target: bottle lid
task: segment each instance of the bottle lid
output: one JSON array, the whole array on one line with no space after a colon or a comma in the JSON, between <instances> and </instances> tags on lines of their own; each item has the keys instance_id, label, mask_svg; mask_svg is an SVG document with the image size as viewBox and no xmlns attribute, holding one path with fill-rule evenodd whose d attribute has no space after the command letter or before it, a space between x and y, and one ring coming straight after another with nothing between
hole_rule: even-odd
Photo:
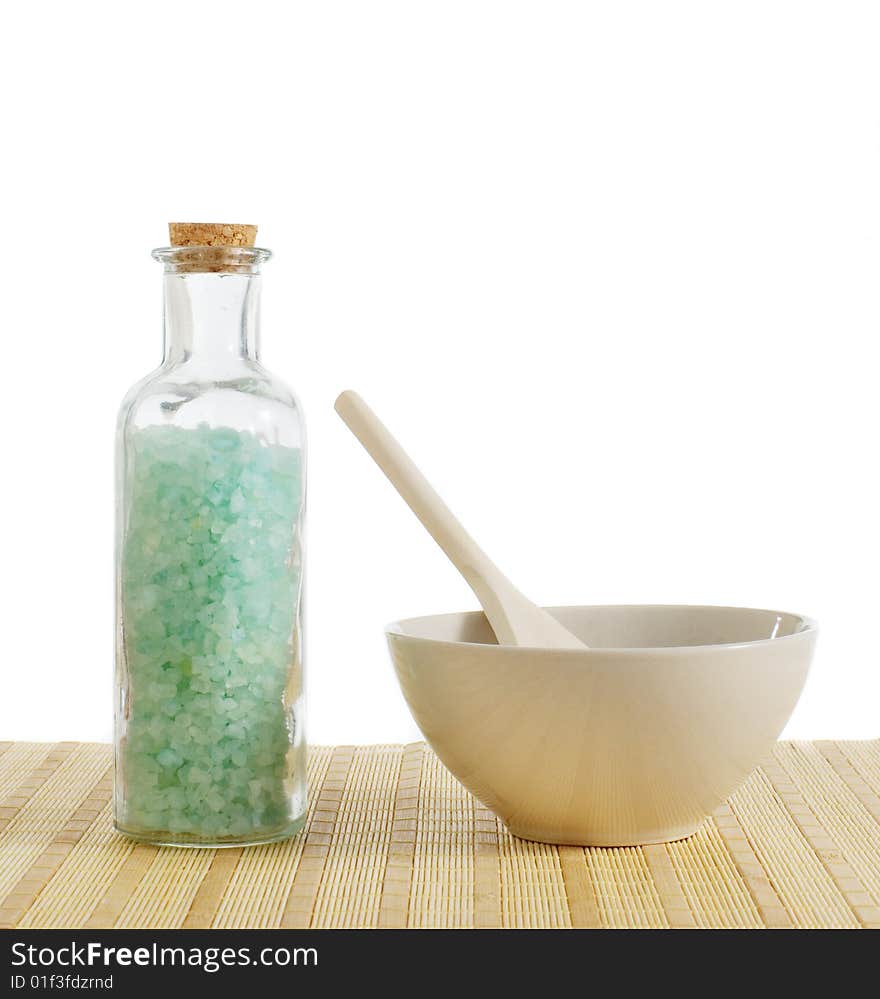
<instances>
[{"instance_id":1,"label":"bottle lid","mask_svg":"<svg viewBox=\"0 0 880 999\"><path fill-rule=\"evenodd\" d=\"M173 222L168 224L171 247L221 246L240 247L254 247L258 226L243 224L215 223L177 223Z\"/></svg>"}]
</instances>

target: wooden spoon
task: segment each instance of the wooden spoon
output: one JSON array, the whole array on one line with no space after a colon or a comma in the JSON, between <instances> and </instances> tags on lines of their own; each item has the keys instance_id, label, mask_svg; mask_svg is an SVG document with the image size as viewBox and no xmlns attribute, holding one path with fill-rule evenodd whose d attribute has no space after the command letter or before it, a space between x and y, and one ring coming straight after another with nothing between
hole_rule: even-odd
<instances>
[{"instance_id":1,"label":"wooden spoon","mask_svg":"<svg viewBox=\"0 0 880 999\"><path fill-rule=\"evenodd\" d=\"M587 647L545 610L530 602L494 564L471 537L399 444L364 401L354 391L344 391L335 402L336 410L420 521L472 588L500 644L545 648L563 648L582 649Z\"/></svg>"}]
</instances>

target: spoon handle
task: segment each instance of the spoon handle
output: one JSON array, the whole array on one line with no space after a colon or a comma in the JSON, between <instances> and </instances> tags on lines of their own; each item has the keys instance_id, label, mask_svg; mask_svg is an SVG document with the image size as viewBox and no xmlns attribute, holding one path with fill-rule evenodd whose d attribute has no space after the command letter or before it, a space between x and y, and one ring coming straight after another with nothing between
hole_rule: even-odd
<instances>
[{"instance_id":1,"label":"spoon handle","mask_svg":"<svg viewBox=\"0 0 880 999\"><path fill-rule=\"evenodd\" d=\"M383 472L429 533L464 577L477 596L501 644L517 644L506 613L502 609L502 604L526 599L498 569L465 529L397 441L361 397L349 389L338 396L335 405L336 411Z\"/></svg>"}]
</instances>

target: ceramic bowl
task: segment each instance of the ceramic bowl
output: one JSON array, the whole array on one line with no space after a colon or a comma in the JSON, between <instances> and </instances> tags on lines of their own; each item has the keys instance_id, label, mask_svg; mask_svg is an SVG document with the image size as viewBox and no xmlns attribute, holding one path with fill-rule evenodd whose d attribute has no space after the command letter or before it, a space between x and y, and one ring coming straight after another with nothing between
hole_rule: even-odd
<instances>
[{"instance_id":1,"label":"ceramic bowl","mask_svg":"<svg viewBox=\"0 0 880 999\"><path fill-rule=\"evenodd\" d=\"M795 706L805 682L816 639L816 624L802 616L768 610L723 607L646 605L549 608L550 612L591 648L554 650L498 646L482 612L437 615L398 621L385 630L403 694L423 734L447 768L518 837L551 843L605 846L649 844L687 837L734 791L770 751Z\"/></svg>"}]
</instances>

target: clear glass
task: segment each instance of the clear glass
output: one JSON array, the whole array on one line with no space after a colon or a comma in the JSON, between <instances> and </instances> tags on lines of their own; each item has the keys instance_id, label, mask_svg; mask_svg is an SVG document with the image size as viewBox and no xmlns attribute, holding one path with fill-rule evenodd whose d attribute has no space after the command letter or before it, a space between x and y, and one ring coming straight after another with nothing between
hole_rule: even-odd
<instances>
[{"instance_id":1,"label":"clear glass","mask_svg":"<svg viewBox=\"0 0 880 999\"><path fill-rule=\"evenodd\" d=\"M216 847L266 842L291 836L302 827L307 806L302 693L302 553L305 488L305 437L301 410L292 392L264 369L258 359L260 267L270 254L258 248L201 247L154 250L153 256L164 264L164 360L160 367L130 390L121 407L117 432L115 822L117 830L136 839L161 844Z\"/></svg>"}]
</instances>

